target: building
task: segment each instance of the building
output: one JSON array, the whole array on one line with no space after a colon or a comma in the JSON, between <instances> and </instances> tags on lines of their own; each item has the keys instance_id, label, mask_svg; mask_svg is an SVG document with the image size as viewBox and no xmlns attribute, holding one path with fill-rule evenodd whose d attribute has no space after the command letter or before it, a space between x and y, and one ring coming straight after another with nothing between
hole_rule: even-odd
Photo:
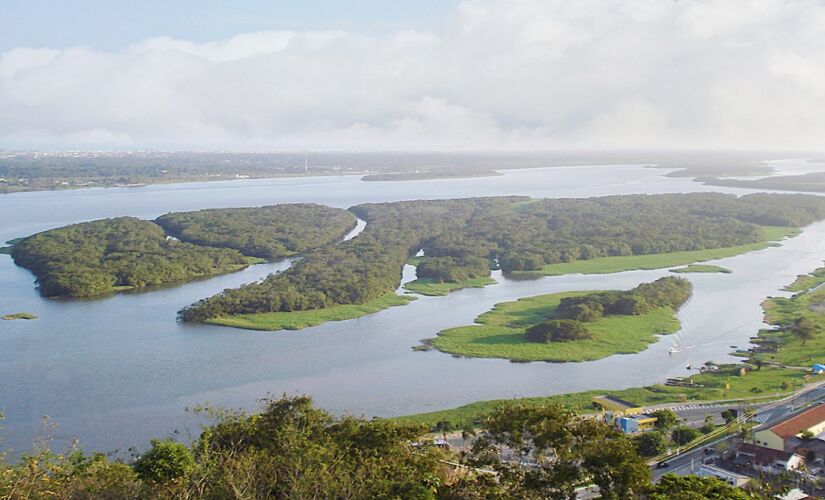
<instances>
[{"instance_id":1,"label":"building","mask_svg":"<svg viewBox=\"0 0 825 500\"><path fill-rule=\"evenodd\" d=\"M696 475L702 477L713 477L721 480L734 487L742 487L750 481L750 477L723 469L712 465L701 464L696 472Z\"/></svg>"},{"instance_id":2,"label":"building","mask_svg":"<svg viewBox=\"0 0 825 500\"><path fill-rule=\"evenodd\" d=\"M775 474L799 469L804 466L805 462L804 458L798 454L770 448L749 443L743 443L738 447L735 462L749 467L758 471Z\"/></svg>"},{"instance_id":3,"label":"building","mask_svg":"<svg viewBox=\"0 0 825 500\"><path fill-rule=\"evenodd\" d=\"M642 414L640 415L623 416L616 419L616 425L623 433L630 434L652 430L655 426L657 418L648 415Z\"/></svg>"},{"instance_id":4,"label":"building","mask_svg":"<svg viewBox=\"0 0 825 500\"><path fill-rule=\"evenodd\" d=\"M817 363L817 364L812 365L811 369L814 374L820 374L825 373L825 365Z\"/></svg>"},{"instance_id":5,"label":"building","mask_svg":"<svg viewBox=\"0 0 825 500\"><path fill-rule=\"evenodd\" d=\"M801 435L808 432L818 440L825 431L825 405L816 405L766 429L759 430L754 435L754 444L781 451L795 451L802 444Z\"/></svg>"},{"instance_id":6,"label":"building","mask_svg":"<svg viewBox=\"0 0 825 500\"><path fill-rule=\"evenodd\" d=\"M603 412L610 412L616 417L626 415L632 415L642 413L643 408L638 405L607 394L602 396L597 396L592 398L593 403L599 406Z\"/></svg>"}]
</instances>

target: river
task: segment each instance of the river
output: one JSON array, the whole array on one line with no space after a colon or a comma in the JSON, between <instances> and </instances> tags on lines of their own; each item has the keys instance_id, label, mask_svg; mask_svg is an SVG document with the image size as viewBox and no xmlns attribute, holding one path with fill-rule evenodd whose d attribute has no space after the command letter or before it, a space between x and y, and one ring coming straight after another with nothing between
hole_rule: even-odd
<instances>
[{"instance_id":1,"label":"river","mask_svg":"<svg viewBox=\"0 0 825 500\"><path fill-rule=\"evenodd\" d=\"M175 322L175 311L199 299L288 267L289 261L253 266L241 272L157 290L125 293L94 300L55 300L40 298L33 285L34 276L0 254L0 313L26 311L39 315L36 321L0 321L0 409L5 415L2 447L26 451L41 431L41 417L49 416L55 424L53 447L61 451L76 436L84 448L105 451L147 447L148 440L174 434L197 435L200 419L184 409L199 404L254 409L266 395L310 393L319 405L333 412L370 416L389 416L447 408L482 399L543 395L599 388L621 388L663 381L666 377L685 374L685 365L727 360L732 346L744 346L762 324L760 302L801 274L820 266L825 255L825 222L808 226L801 235L777 247L714 262L733 270L733 274L689 274L696 293L679 313L684 328L638 354L613 356L599 361L570 364L532 363L519 365L505 360L456 358L436 351L416 352L410 348L444 328L466 324L498 302L536 294L570 290L626 288L667 275L667 270L550 277L529 281L508 280L494 273L500 284L485 288L464 290L445 297L422 297L410 304L349 321L329 323L300 331L258 332ZM502 177L396 182L363 182L355 177L300 178L163 185L134 188L25 193L0 196L0 241L75 222L124 215L152 218L171 211L312 201L341 208L366 202L496 195L528 195L538 197L583 197L613 194L713 191L744 193L750 190L706 187L684 178L664 178L666 171L630 165L508 170ZM672 345L693 347L670 357L667 351ZM413 278L408 266L404 279Z\"/></svg>"}]
</instances>

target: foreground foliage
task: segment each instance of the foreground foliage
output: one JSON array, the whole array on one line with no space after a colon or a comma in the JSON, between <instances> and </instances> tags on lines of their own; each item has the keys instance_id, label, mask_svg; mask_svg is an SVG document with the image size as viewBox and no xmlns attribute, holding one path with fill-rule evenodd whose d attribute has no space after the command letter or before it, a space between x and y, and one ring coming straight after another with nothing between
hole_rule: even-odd
<instances>
[{"instance_id":1,"label":"foreground foliage","mask_svg":"<svg viewBox=\"0 0 825 500\"><path fill-rule=\"evenodd\" d=\"M578 487L597 485L602 499L645 498L704 498L686 494L709 494L708 498L739 498L734 490L710 480L678 478L668 479L654 488L649 469L630 438L602 423L552 404L536 407L521 405L497 408L484 417L480 432L469 449L457 454L421 441L425 427L388 421L333 416L315 407L307 396L268 400L261 414L222 413L214 424L207 426L191 446L169 441L153 441L150 449L132 461L114 460L100 454L88 456L75 448L63 456L43 448L20 458L16 464L0 464L0 498L17 499L37 498L180 499L326 498L387 499L575 498Z\"/></svg>"}]
</instances>

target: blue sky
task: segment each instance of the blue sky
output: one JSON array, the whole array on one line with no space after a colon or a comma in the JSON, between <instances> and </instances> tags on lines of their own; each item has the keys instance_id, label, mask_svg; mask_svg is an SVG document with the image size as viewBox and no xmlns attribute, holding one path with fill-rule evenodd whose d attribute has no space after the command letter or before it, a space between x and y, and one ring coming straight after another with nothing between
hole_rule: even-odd
<instances>
[{"instance_id":1,"label":"blue sky","mask_svg":"<svg viewBox=\"0 0 825 500\"><path fill-rule=\"evenodd\" d=\"M105 50L118 49L147 38L164 35L199 42L227 38L239 33L268 30L304 30L339 29L378 34L402 28L426 30L438 26L458 2L454 0L353 0L345 1L323 0L205 0L0 0L0 52L20 46L60 48L79 45Z\"/></svg>"}]
</instances>

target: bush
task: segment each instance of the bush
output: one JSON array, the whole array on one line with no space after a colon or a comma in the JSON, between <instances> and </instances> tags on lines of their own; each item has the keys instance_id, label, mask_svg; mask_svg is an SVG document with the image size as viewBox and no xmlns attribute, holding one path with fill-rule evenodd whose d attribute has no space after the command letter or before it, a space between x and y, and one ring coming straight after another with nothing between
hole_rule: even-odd
<instances>
[{"instance_id":1,"label":"bush","mask_svg":"<svg viewBox=\"0 0 825 500\"><path fill-rule=\"evenodd\" d=\"M679 445L683 445L688 443L700 436L700 432L694 429L687 427L678 427L672 431L671 437L675 443Z\"/></svg>"},{"instance_id":2,"label":"bush","mask_svg":"<svg viewBox=\"0 0 825 500\"><path fill-rule=\"evenodd\" d=\"M183 444L171 441L160 441L154 440L152 444L152 448L138 459L135 465L135 471L140 479L151 482L162 483L184 477L190 473L195 467L195 461L189 448Z\"/></svg>"},{"instance_id":3,"label":"bush","mask_svg":"<svg viewBox=\"0 0 825 500\"><path fill-rule=\"evenodd\" d=\"M560 342L592 338L592 334L588 331L582 323L578 321L564 319L562 320L550 320L531 327L526 330L525 335L526 339L532 342Z\"/></svg>"}]
</instances>

